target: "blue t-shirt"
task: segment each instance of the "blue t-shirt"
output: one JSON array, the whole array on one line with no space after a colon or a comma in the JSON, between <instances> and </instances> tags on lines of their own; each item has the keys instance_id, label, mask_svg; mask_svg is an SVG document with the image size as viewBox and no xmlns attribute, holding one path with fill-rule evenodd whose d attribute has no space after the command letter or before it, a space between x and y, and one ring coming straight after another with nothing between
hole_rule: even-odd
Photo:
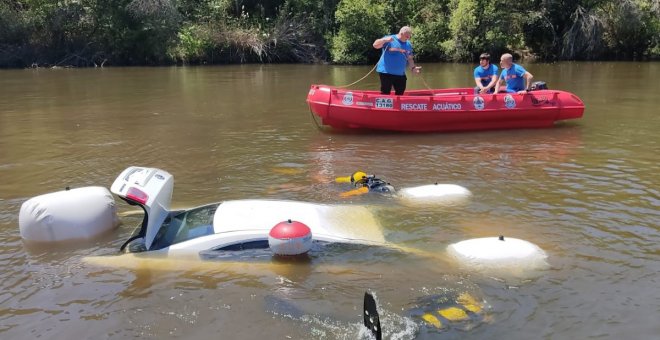
<instances>
[{"instance_id":1,"label":"blue t-shirt","mask_svg":"<svg viewBox=\"0 0 660 340\"><path fill-rule=\"evenodd\" d=\"M489 68L485 69L480 65L475 68L474 73L474 78L480 78L482 86L487 87L490 83L492 79L492 78L497 76L498 67L492 64L489 64Z\"/></svg>"},{"instance_id":2,"label":"blue t-shirt","mask_svg":"<svg viewBox=\"0 0 660 340\"><path fill-rule=\"evenodd\" d=\"M507 70L508 69L503 68L499 78L506 81L507 92L515 92L525 90L525 80L523 76L527 71L521 66L517 64L513 63L511 67Z\"/></svg>"},{"instance_id":3,"label":"blue t-shirt","mask_svg":"<svg viewBox=\"0 0 660 340\"><path fill-rule=\"evenodd\" d=\"M396 35L389 35L394 38L393 41L384 44L382 48L382 54L377 66L377 72L395 75L405 75L408 56L412 55L413 50L410 41L402 42L398 39Z\"/></svg>"}]
</instances>

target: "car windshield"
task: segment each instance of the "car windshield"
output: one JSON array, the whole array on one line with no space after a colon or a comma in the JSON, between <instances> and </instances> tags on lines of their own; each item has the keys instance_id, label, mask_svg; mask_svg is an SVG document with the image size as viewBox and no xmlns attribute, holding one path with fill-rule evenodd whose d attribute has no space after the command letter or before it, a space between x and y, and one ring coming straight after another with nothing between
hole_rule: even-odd
<instances>
[{"instance_id":1,"label":"car windshield","mask_svg":"<svg viewBox=\"0 0 660 340\"><path fill-rule=\"evenodd\" d=\"M170 215L164 222L158 233L150 250L162 249L171 245L199 237L214 234L213 219L219 203L215 203Z\"/></svg>"}]
</instances>

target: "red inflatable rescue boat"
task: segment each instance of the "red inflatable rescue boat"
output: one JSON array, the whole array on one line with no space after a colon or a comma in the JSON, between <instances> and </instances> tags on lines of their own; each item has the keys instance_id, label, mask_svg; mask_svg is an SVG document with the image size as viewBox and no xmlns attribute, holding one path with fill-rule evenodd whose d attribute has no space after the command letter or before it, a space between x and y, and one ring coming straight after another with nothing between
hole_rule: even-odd
<instances>
[{"instance_id":1,"label":"red inflatable rescue boat","mask_svg":"<svg viewBox=\"0 0 660 340\"><path fill-rule=\"evenodd\" d=\"M584 103L574 94L558 90L539 90L526 93L475 94L472 88L439 89L406 91L404 95L383 95L376 91L347 90L324 85L312 85L308 93L307 102L312 113L321 118L322 124L338 129L365 129L410 132L434 132L551 127L557 121L581 118L584 111Z\"/></svg>"}]
</instances>

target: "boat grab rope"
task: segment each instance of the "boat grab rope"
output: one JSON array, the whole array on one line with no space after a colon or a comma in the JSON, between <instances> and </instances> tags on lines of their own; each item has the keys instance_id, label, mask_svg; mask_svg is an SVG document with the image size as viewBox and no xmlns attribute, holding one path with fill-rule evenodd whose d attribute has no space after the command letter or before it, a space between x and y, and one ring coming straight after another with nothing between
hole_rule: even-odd
<instances>
[{"instance_id":1,"label":"boat grab rope","mask_svg":"<svg viewBox=\"0 0 660 340\"><path fill-rule=\"evenodd\" d=\"M318 130L323 132L324 130L320 124L318 123L314 114L311 109L309 111L313 122Z\"/></svg>"}]
</instances>

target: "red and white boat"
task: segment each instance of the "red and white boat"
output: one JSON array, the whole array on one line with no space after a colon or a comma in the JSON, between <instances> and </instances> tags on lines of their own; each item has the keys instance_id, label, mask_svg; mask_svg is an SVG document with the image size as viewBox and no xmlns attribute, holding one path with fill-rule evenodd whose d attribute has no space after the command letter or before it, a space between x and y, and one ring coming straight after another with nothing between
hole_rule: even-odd
<instances>
[{"instance_id":1,"label":"red and white boat","mask_svg":"<svg viewBox=\"0 0 660 340\"><path fill-rule=\"evenodd\" d=\"M580 98L573 94L565 91L544 89L521 94L512 93L489 94L474 94L473 88L461 88L406 91L404 95L383 95L376 91L348 90L325 85L312 85L308 93L307 102L312 113L321 118L322 124L338 129L364 129L409 132L436 132L528 128L544 128L553 126L556 121L581 118L584 111L584 104Z\"/></svg>"}]
</instances>

